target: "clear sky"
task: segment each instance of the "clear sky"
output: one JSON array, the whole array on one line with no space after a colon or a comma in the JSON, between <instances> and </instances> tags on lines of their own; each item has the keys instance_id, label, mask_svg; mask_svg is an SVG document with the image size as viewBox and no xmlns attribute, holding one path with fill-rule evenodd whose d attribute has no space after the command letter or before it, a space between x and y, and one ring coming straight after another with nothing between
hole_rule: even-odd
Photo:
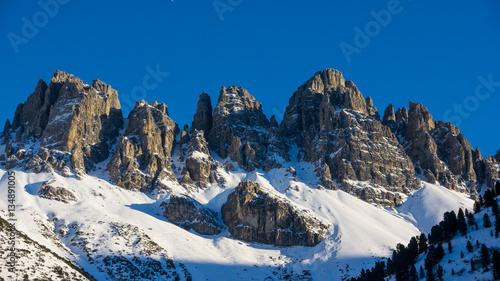
<instances>
[{"instance_id":1,"label":"clear sky","mask_svg":"<svg viewBox=\"0 0 500 281\"><path fill-rule=\"evenodd\" d=\"M260 101L267 116L276 115L280 119L292 93L316 72L328 68L339 69L347 80L353 80L364 95L372 97L381 114L390 102L397 107L407 106L409 100L424 103L436 119L455 122L474 147L479 146L484 154L494 154L500 147L500 134L498 116L500 105L500 3L496 0L462 1L396 0L384 1L299 1L295 0L279 1L224 0L98 1L54 0L29 1L0 0L0 40L2 101L0 105L0 120L12 119L16 106L26 100L40 78L48 82L56 68L71 73L89 83L97 77L118 90L123 108L130 110L136 98L167 103L171 117L180 125L191 123L199 94L206 90L215 105L221 86L237 85L245 88Z\"/></svg>"}]
</instances>

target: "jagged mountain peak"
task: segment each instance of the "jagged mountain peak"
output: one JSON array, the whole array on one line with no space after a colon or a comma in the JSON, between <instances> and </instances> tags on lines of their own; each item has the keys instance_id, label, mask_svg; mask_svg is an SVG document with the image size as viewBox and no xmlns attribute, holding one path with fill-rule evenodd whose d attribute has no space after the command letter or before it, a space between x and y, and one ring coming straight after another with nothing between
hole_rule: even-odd
<instances>
[{"instance_id":1,"label":"jagged mountain peak","mask_svg":"<svg viewBox=\"0 0 500 281\"><path fill-rule=\"evenodd\" d=\"M220 110L223 109L228 111L224 114L233 113L242 113L247 111L254 112L262 112L262 104L256 100L256 98L250 94L247 90L241 87L230 86L228 87L222 87L219 95L216 110Z\"/></svg>"},{"instance_id":2,"label":"jagged mountain peak","mask_svg":"<svg viewBox=\"0 0 500 281\"><path fill-rule=\"evenodd\" d=\"M426 131L430 131L435 128L435 124L432 116L429 112L427 108L420 103L415 103L410 100L409 103L409 115L408 130L412 132L422 129Z\"/></svg>"},{"instance_id":3,"label":"jagged mountain peak","mask_svg":"<svg viewBox=\"0 0 500 281\"><path fill-rule=\"evenodd\" d=\"M213 120L212 111L212 105L210 96L204 91L199 97L199 98L195 115L193 116L193 120L191 130L202 130L208 136L212 127Z\"/></svg>"},{"instance_id":4,"label":"jagged mountain peak","mask_svg":"<svg viewBox=\"0 0 500 281\"><path fill-rule=\"evenodd\" d=\"M138 190L148 192L155 189L160 190L167 189L162 180L176 180L171 167L171 159L172 151L176 144L175 137L178 132L178 128L175 122L168 115L166 104L156 102L150 104L143 100L141 102L137 102L134 108L130 113L128 119L128 125L107 165L111 180L117 185L127 189Z\"/></svg>"},{"instance_id":5,"label":"jagged mountain peak","mask_svg":"<svg viewBox=\"0 0 500 281\"><path fill-rule=\"evenodd\" d=\"M304 83L304 86L310 88L314 91L322 93L330 91L339 87L346 87L345 81L346 82L341 72L337 70L333 69L324 69L326 70L316 72L313 77Z\"/></svg>"},{"instance_id":6,"label":"jagged mountain peak","mask_svg":"<svg viewBox=\"0 0 500 281\"><path fill-rule=\"evenodd\" d=\"M81 79L77 78L72 74L56 69L56 71L54 73L52 79L51 77L51 82L56 83L63 83L67 81L69 79L76 79L80 80Z\"/></svg>"},{"instance_id":7,"label":"jagged mountain peak","mask_svg":"<svg viewBox=\"0 0 500 281\"><path fill-rule=\"evenodd\" d=\"M392 103L390 103L387 107L384 112L383 119L383 123L395 122L396 120L396 116L394 111L394 107Z\"/></svg>"},{"instance_id":8,"label":"jagged mountain peak","mask_svg":"<svg viewBox=\"0 0 500 281\"><path fill-rule=\"evenodd\" d=\"M107 158L111 145L123 123L123 119L118 98L116 91L102 82L94 82L95 88L86 84L71 74L57 70L48 86L43 81L39 81L35 90L28 98L25 103L19 105L14 116L13 123L8 133L4 133L4 143L8 143L8 150L9 154L15 153L21 149L25 149L32 155L42 152L32 150L37 144L55 152L48 154L48 158L60 152L69 153L64 161L60 156L57 160L51 160L52 165L46 165L44 169L50 170L55 166L63 169L67 164L77 171L85 172L92 169L93 165ZM47 161L47 153L43 153L42 160ZM102 94L103 89L108 94Z\"/></svg>"}]
</instances>

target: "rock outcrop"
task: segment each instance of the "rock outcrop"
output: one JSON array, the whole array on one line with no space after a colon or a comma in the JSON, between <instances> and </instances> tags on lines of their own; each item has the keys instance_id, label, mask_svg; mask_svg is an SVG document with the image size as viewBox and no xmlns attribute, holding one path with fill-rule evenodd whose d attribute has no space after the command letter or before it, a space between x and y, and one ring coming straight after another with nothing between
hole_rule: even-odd
<instances>
[{"instance_id":1,"label":"rock outcrop","mask_svg":"<svg viewBox=\"0 0 500 281\"><path fill-rule=\"evenodd\" d=\"M306 212L299 209L285 199L273 195L267 192L254 182L246 180L240 183L236 188L234 192L229 195L227 201L222 207L222 217L224 222L228 227L231 237L245 241L282 246L292 246L296 245L309 246L314 246L324 240L327 226Z\"/></svg>"},{"instance_id":2,"label":"rock outcrop","mask_svg":"<svg viewBox=\"0 0 500 281\"><path fill-rule=\"evenodd\" d=\"M390 105L385 109L383 119L383 123L386 124L390 124L396 122L396 116L394 111L394 107L392 104L388 104Z\"/></svg>"},{"instance_id":3,"label":"rock outcrop","mask_svg":"<svg viewBox=\"0 0 500 281\"><path fill-rule=\"evenodd\" d=\"M200 234L209 235L214 235L219 234L224 227L217 215L217 213L212 210L205 207L192 198L186 195L171 195L169 201L161 204L160 206L164 211L164 216L171 222L187 230L191 230L192 229Z\"/></svg>"},{"instance_id":4,"label":"rock outcrop","mask_svg":"<svg viewBox=\"0 0 500 281\"><path fill-rule=\"evenodd\" d=\"M59 184L54 180L50 180L43 183L38 193L39 196L46 199L60 201L64 203L69 203L69 201L77 201L77 199L75 195L71 191Z\"/></svg>"},{"instance_id":5,"label":"rock outcrop","mask_svg":"<svg viewBox=\"0 0 500 281\"><path fill-rule=\"evenodd\" d=\"M176 181L175 175L172 170L171 166L172 158L171 160L172 151L175 145L175 137L178 131L176 123L169 117L166 105L155 102L151 105L144 101L136 103L128 118L129 122L125 133L121 138L107 166L111 179L115 184L124 188L133 190L137 189L145 192L149 191L167 189L161 180L169 180Z\"/></svg>"},{"instance_id":6,"label":"rock outcrop","mask_svg":"<svg viewBox=\"0 0 500 281\"><path fill-rule=\"evenodd\" d=\"M474 192L478 179L476 176L476 171L482 172L481 156L479 151L475 152L470 144L460 132L459 129L452 124L434 120L432 116L422 104L418 103L409 102L409 112L405 108L399 109L395 115L395 121L390 118L391 105L386 109L387 113L387 120L384 115L384 124L388 126L398 137L406 152L412 160L415 166L417 173L425 176L428 181L433 182L437 181L443 185L455 190L460 190L468 192Z\"/></svg>"},{"instance_id":7,"label":"rock outcrop","mask_svg":"<svg viewBox=\"0 0 500 281\"><path fill-rule=\"evenodd\" d=\"M498 161L497 157L487 156L484 160L484 171L485 169L484 180L485 182L488 187L494 187L495 183L500 180L500 161Z\"/></svg>"},{"instance_id":8,"label":"rock outcrop","mask_svg":"<svg viewBox=\"0 0 500 281\"><path fill-rule=\"evenodd\" d=\"M211 97L205 92L200 95L198 103L196 112L193 118L191 129L192 131L196 130L204 132L204 135L208 136L212 127L213 123Z\"/></svg>"},{"instance_id":9,"label":"rock outcrop","mask_svg":"<svg viewBox=\"0 0 500 281\"><path fill-rule=\"evenodd\" d=\"M263 167L266 157L266 147L268 144L268 133L270 125L269 121L264 114L260 103L244 89L232 86L227 88L223 87L219 96L217 105L214 110L213 119L213 125L209 137L210 146L222 159L227 157L236 162L247 171L251 171L258 167Z\"/></svg>"},{"instance_id":10,"label":"rock outcrop","mask_svg":"<svg viewBox=\"0 0 500 281\"><path fill-rule=\"evenodd\" d=\"M411 160L406 154L391 130L380 122L378 113L369 97L365 100L353 82L345 81L341 73L335 70L328 69L317 73L293 94L286 109L281 127L281 135L283 139L293 139L299 149L298 159L316 163L318 171L322 176L321 181L334 180L341 185L342 189L370 202L374 202L387 206L396 206L402 197L398 193L408 193L420 187L420 183L414 176L415 172ZM375 192L364 192L364 184L360 186L359 182L370 182L373 187L377 187ZM330 178L325 173L324 163L328 165L330 173Z\"/></svg>"},{"instance_id":11,"label":"rock outcrop","mask_svg":"<svg viewBox=\"0 0 500 281\"><path fill-rule=\"evenodd\" d=\"M187 150L185 162L185 170L188 174L184 177L190 177L197 186L201 188L207 188L208 184L216 182L216 176L214 173L218 163L210 156L210 152L208 148L208 144L204 137L203 130L199 131L195 129L187 145Z\"/></svg>"},{"instance_id":12,"label":"rock outcrop","mask_svg":"<svg viewBox=\"0 0 500 281\"><path fill-rule=\"evenodd\" d=\"M12 148L9 153L13 153L22 148L30 149L32 143L37 142L43 147L49 149L49 154L60 151L70 153L69 165L75 170L83 172L91 170L95 164L104 160L108 157L112 143L118 135L118 131L122 127L123 121L117 92L108 85L98 80L94 80L92 85L85 84L79 79L68 73L56 71L48 86L41 79L38 83L34 92L25 103L18 106L11 126L6 126L7 131L15 133L15 139L4 138L4 143L9 143ZM8 134L4 129L4 136ZM35 155L38 152L30 152Z\"/></svg>"}]
</instances>

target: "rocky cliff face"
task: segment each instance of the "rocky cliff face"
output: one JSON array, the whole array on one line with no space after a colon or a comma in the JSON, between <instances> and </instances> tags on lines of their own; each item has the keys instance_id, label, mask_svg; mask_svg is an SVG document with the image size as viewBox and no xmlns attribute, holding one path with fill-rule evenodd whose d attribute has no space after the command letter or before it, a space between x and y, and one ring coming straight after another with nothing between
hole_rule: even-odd
<instances>
[{"instance_id":1,"label":"rocky cliff face","mask_svg":"<svg viewBox=\"0 0 500 281\"><path fill-rule=\"evenodd\" d=\"M209 183L213 183L217 181L216 168L221 165L211 157L207 142L204 137L203 131L198 131L195 129L187 145L187 150L185 162L185 171L189 174L185 174L185 177L190 177L199 188L206 188Z\"/></svg>"},{"instance_id":2,"label":"rocky cliff face","mask_svg":"<svg viewBox=\"0 0 500 281\"><path fill-rule=\"evenodd\" d=\"M299 148L298 159L315 162L322 177L322 181L331 178L341 184L341 188L348 192L352 192L364 200L378 203L389 206L394 206L400 202L401 196L397 193L409 193L413 190L418 189L420 185L416 179L413 164L390 129L383 125L370 97L365 100L353 82L345 81L341 73L335 70L329 69L317 73L294 93L287 107L281 126L281 133L284 138L294 140ZM369 182L378 189L367 192L360 182Z\"/></svg>"},{"instance_id":3,"label":"rocky cliff face","mask_svg":"<svg viewBox=\"0 0 500 281\"><path fill-rule=\"evenodd\" d=\"M56 71L48 86L41 79L38 83L34 92L25 103L18 106L12 124L8 124L4 130L4 143L9 143L6 157L10 156L23 148L29 150L32 143L37 142L47 151L27 151L30 156L37 154L45 161L60 151L69 153L69 163L72 168L78 171L85 172L91 170L94 164L105 160L123 122L118 95L116 91L101 81L95 79L92 85L85 84L79 79L68 73Z\"/></svg>"},{"instance_id":4,"label":"rocky cliff face","mask_svg":"<svg viewBox=\"0 0 500 281\"><path fill-rule=\"evenodd\" d=\"M225 223L228 227L232 237L246 241L283 246L292 246L297 245L310 246L314 246L323 241L327 226L320 221L309 214L300 210L291 203L284 199L275 196L262 189L257 183L248 180L240 183L236 188L234 192L229 195L227 201L222 207L222 216Z\"/></svg>"},{"instance_id":5,"label":"rocky cliff face","mask_svg":"<svg viewBox=\"0 0 500 281\"><path fill-rule=\"evenodd\" d=\"M492 187L494 186L496 182L500 180L500 161L498 161L497 157L493 157L489 156L484 159L484 181L488 187Z\"/></svg>"},{"instance_id":6,"label":"rocky cliff face","mask_svg":"<svg viewBox=\"0 0 500 281\"><path fill-rule=\"evenodd\" d=\"M205 92L200 95L199 100L197 105L197 109L192 122L191 130L203 131L204 135L208 136L212 127L213 123L211 97Z\"/></svg>"},{"instance_id":7,"label":"rocky cliff face","mask_svg":"<svg viewBox=\"0 0 500 281\"><path fill-rule=\"evenodd\" d=\"M164 216L171 222L187 230L191 230L192 229L200 234L209 235L215 235L220 233L223 228L222 224L219 220L217 213L210 209L206 208L194 199L186 195L172 195L167 203L162 203L161 206L164 210Z\"/></svg>"},{"instance_id":8,"label":"rocky cliff face","mask_svg":"<svg viewBox=\"0 0 500 281\"><path fill-rule=\"evenodd\" d=\"M213 125L209 137L210 147L222 158L228 157L237 163L249 172L264 165L268 141L269 121L264 114L260 103L244 89L233 86L227 88L223 87L219 96L217 105L214 110L213 119Z\"/></svg>"},{"instance_id":9,"label":"rocky cliff face","mask_svg":"<svg viewBox=\"0 0 500 281\"><path fill-rule=\"evenodd\" d=\"M127 189L138 189L142 191L150 191L154 189L166 189L166 186L161 182L165 180L177 181L171 167L171 157L173 148L175 145L175 136L178 130L175 122L169 117L166 105L155 102L151 105L144 101L136 103L128 118L128 125L124 135L121 138L107 166L112 181L117 185Z\"/></svg>"},{"instance_id":10,"label":"rocky cliff face","mask_svg":"<svg viewBox=\"0 0 500 281\"><path fill-rule=\"evenodd\" d=\"M479 163L481 156L479 151L474 152L470 144L460 132L459 129L452 124L433 120L433 117L423 105L419 103L414 103L410 101L408 112L405 108L399 110L392 119L393 109L392 104L387 108L383 118L384 124L390 127L394 133L398 135L399 139L405 150L412 160L416 168L416 172L424 175L429 182L439 182L448 187L456 190L466 188L468 192L474 192L477 180L476 171L481 171L483 165Z\"/></svg>"}]
</instances>

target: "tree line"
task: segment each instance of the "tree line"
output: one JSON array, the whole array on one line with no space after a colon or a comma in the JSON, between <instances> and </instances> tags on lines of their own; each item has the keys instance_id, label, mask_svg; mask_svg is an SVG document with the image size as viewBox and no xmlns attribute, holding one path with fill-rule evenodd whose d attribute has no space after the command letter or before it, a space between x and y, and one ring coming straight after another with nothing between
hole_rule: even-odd
<instances>
[{"instance_id":1,"label":"tree line","mask_svg":"<svg viewBox=\"0 0 500 281\"><path fill-rule=\"evenodd\" d=\"M423 233L410 239L408 245L398 244L391 257L385 261L377 261L374 267L362 270L359 277L353 277L350 281L384 281L387 276L395 275L396 281L416 281L425 278L429 281L443 281L444 269L439 263L445 255L443 244L447 244L447 251L451 254L454 249L451 240L457 235L467 236L471 229L479 230L479 226L474 215L489 207L494 217L494 227L487 211L483 216L483 228L492 228L490 235L498 238L500 231L500 210L497 198L500 194L500 182L496 182L495 188L486 190L483 196L479 195L474 204L474 213L459 208L457 215L454 211L445 213L441 222L431 228L431 232L427 236ZM475 247L469 239L465 249L455 249L460 251L460 258L464 258L464 250L471 253L477 248L480 253L480 260L464 260L464 263L469 263L470 271L474 271L480 269L493 271L494 280L500 280L500 252L496 249L490 249L485 245L476 240ZM420 254L425 254L424 266L417 269L415 265ZM454 268L450 275L456 275Z\"/></svg>"}]
</instances>

